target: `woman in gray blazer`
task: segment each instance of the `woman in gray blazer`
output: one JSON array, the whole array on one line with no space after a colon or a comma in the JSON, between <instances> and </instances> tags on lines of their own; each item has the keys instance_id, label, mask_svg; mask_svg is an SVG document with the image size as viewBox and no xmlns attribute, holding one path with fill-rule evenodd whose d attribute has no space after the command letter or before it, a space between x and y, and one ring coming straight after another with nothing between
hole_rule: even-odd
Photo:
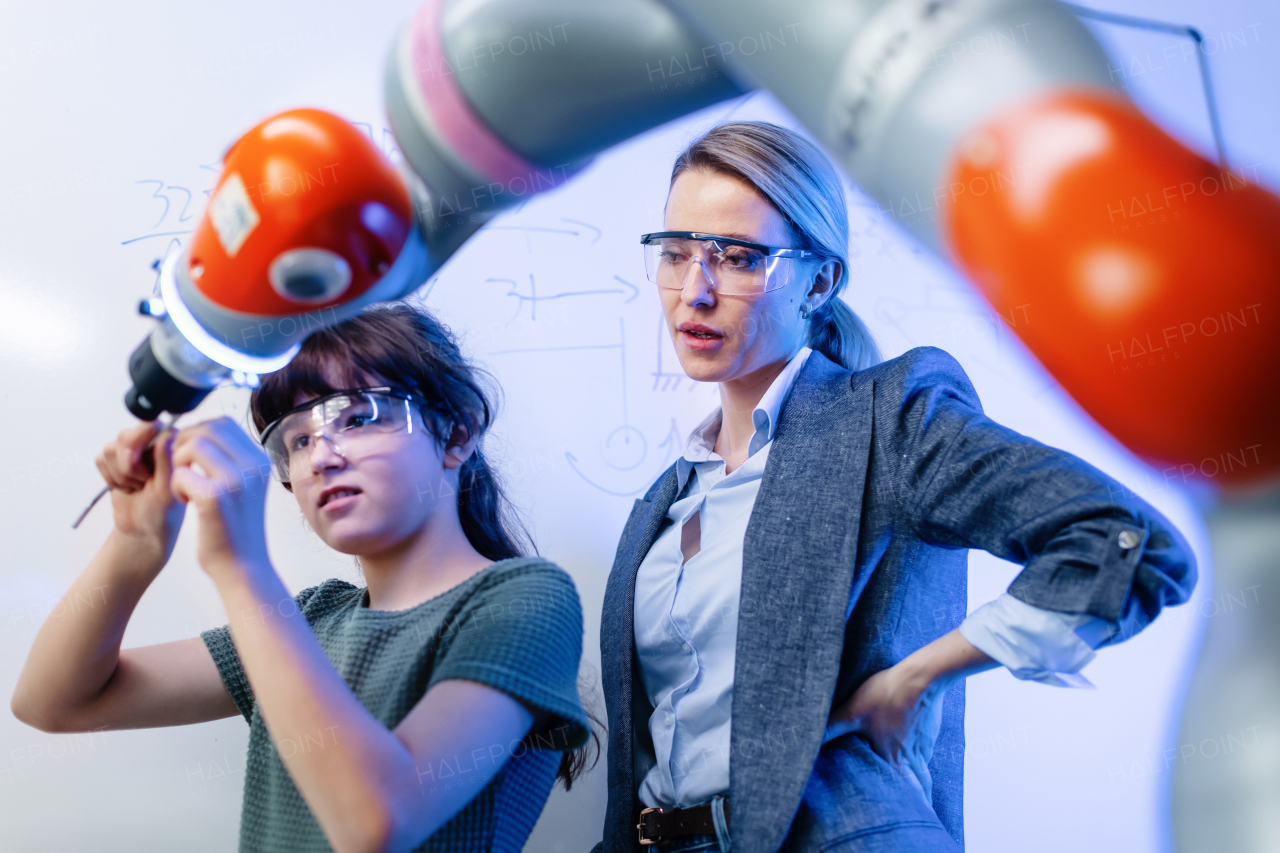
<instances>
[{"instance_id":1,"label":"woman in gray blazer","mask_svg":"<svg viewBox=\"0 0 1280 853\"><path fill-rule=\"evenodd\" d=\"M716 126L683 152L674 165L663 231L642 236L649 278L656 283L681 366L692 379L718 382L722 404L692 433L682 455L637 502L623 532L606 591L601 630L602 675L609 719L608 806L601 850L620 853L658 842L663 852L934 851L962 849L964 677L1003 664L1017 677L1067 686L1088 684L1078 672L1100 646L1131 637L1167 605L1186 602L1196 580L1195 560L1181 535L1153 509L1092 466L988 420L963 369L942 350L921 347L882 364L866 328L837 296L847 283L848 217L840 181L821 151L795 133L767 123L741 122ZM967 548L980 548L1025 565L1006 594L966 617Z\"/></svg>"}]
</instances>

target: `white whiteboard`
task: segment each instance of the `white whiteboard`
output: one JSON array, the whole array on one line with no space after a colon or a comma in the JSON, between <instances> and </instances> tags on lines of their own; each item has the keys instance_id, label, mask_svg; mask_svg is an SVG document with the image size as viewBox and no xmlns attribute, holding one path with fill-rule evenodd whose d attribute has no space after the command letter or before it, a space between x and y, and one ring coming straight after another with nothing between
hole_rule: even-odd
<instances>
[{"instance_id":1,"label":"white whiteboard","mask_svg":"<svg viewBox=\"0 0 1280 853\"><path fill-rule=\"evenodd\" d=\"M225 145L271 112L297 106L322 106L363 124L389 150L379 91L384 50L413 3L229 2L213 6L132 2L121 8L81 1L61 4L10 3L0 13L0 387L7 416L0 425L0 693L8 697L39 624L109 531L110 510L100 506L77 532L68 525L102 483L91 461L110 436L133 421L122 405L128 355L151 327L134 309L154 283L153 262L181 243L197 219ZM417 296L461 335L465 351L489 367L504 389L505 403L485 451L501 466L544 554L571 571L584 601L587 630L583 667L597 674L599 610L607 572L630 504L677 455L689 430L717 404L716 391L684 378L661 325L657 295L646 285L637 236L659 226L671 160L698 132L728 115L795 123L768 95L758 94L677 122L610 151L571 184L503 215L473 239ZM1197 550L1203 573L1196 599L1086 668L1099 691L1066 691L1018 682L1001 670L971 679L967 715L966 820L969 849L1068 851L1105 837L1108 849L1163 851L1161 753L1177 739L1176 702L1204 617L1211 568L1203 528L1188 498L1137 462L1068 401L966 283L906 239L866 198L851 190L851 304L865 319L888 357L925 343L948 349L970 373L990 415L1013 428L1078 454L1129 484L1182 528ZM0 713L0 823L6 850L234 850L238 831L247 728L240 718L175 729L51 737L19 723ZM1278 173L1275 96L1261 88L1278 77L1280 14L1260 0L1235 5L1117 0L1108 9L1195 22L1207 33L1245 33L1214 58L1228 144L1264 178ZM126 635L125 646L177 640L226 621L218 598L195 561L193 515L171 563L143 600ZM1128 80L1164 121L1198 145L1206 139L1193 66L1156 68L1148 36L1116 36ZM267 505L272 560L293 591L336 575L356 580L353 565L306 530L292 497L276 489ZM584 853L600 836L605 798L603 762L570 793L555 792L527 849ZM1001 593L1017 569L982 553L971 557L971 608ZM187 422L228 413L243 419L247 391L219 390Z\"/></svg>"}]
</instances>

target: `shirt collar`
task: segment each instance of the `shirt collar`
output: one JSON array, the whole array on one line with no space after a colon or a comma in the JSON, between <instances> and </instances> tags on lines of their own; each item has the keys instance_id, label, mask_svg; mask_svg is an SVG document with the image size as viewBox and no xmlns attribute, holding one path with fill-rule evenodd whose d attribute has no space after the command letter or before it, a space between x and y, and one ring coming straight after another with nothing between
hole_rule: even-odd
<instances>
[{"instance_id":1,"label":"shirt collar","mask_svg":"<svg viewBox=\"0 0 1280 853\"><path fill-rule=\"evenodd\" d=\"M796 378L812 350L806 346L801 348L771 384L753 411L752 418L755 431L749 443L748 459L771 441L780 410ZM683 454L677 461L678 492L682 490L694 465L699 462L708 461L714 455L714 447L722 425L723 410L719 406L691 432Z\"/></svg>"}]
</instances>

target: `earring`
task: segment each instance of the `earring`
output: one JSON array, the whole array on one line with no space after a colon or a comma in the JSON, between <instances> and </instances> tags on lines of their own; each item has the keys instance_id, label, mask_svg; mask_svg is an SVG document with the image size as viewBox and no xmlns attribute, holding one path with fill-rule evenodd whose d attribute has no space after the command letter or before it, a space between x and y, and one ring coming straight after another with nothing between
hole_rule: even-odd
<instances>
[{"instance_id":1,"label":"earring","mask_svg":"<svg viewBox=\"0 0 1280 853\"><path fill-rule=\"evenodd\" d=\"M812 309L806 304L802 304L800 308L800 315L802 319L807 320L809 319L812 313Z\"/></svg>"}]
</instances>

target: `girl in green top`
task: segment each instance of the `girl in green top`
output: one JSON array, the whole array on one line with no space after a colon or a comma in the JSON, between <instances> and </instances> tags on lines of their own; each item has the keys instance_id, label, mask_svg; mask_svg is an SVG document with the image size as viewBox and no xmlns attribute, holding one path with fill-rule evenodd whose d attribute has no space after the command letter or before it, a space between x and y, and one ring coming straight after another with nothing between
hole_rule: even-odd
<instances>
[{"instance_id":1,"label":"girl in green top","mask_svg":"<svg viewBox=\"0 0 1280 853\"><path fill-rule=\"evenodd\" d=\"M585 743L592 735L576 689L583 630L580 604L571 578L548 560L523 556L502 495L476 445L493 417L487 396L448 331L423 310L394 302L312 335L289 366L265 377L249 402L260 445L226 417L164 432L148 453L154 423L123 430L96 460L111 489L115 528L63 600L105 592L106 607L75 608L45 622L35 641L11 702L17 718L48 733L182 725L242 714L251 726L239 846L241 851L520 851L557 777L568 786L582 768ZM189 640L119 650L129 615L171 554L188 503L199 516L198 560L221 594L230 624ZM263 504L273 468L296 499L309 525L331 548L359 557L367 588L331 580L290 597L268 559Z\"/></svg>"}]
</instances>

